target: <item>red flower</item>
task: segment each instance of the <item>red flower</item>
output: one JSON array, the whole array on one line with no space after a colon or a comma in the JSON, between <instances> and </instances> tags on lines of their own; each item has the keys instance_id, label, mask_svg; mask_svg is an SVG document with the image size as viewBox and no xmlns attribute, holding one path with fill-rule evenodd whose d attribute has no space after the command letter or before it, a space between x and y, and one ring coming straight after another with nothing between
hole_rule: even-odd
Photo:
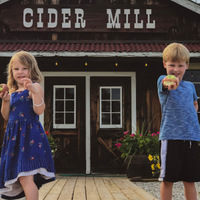
<instances>
[{"instance_id":1,"label":"red flower","mask_svg":"<svg viewBox=\"0 0 200 200\"><path fill-rule=\"evenodd\" d=\"M118 148L120 148L122 144L121 143L117 143L114 145Z\"/></svg>"},{"instance_id":2,"label":"red flower","mask_svg":"<svg viewBox=\"0 0 200 200\"><path fill-rule=\"evenodd\" d=\"M47 135L50 135L49 131L45 131L46 136Z\"/></svg>"}]
</instances>

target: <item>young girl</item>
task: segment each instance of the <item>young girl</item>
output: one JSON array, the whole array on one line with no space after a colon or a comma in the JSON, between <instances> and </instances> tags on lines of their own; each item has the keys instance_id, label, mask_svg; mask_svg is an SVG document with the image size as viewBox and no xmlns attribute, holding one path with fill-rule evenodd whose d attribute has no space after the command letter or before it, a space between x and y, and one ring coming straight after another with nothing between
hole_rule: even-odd
<instances>
[{"instance_id":1,"label":"young girl","mask_svg":"<svg viewBox=\"0 0 200 200\"><path fill-rule=\"evenodd\" d=\"M47 138L43 129L39 121L39 115L44 112L45 107L43 90L38 82L41 82L42 76L37 64L36 60L32 55L24 51L16 53L11 59L7 71L8 75L7 80L8 80L7 84L9 88L9 93L5 92L4 94L0 93L0 98L2 98L2 103L1 112L4 119L8 121L3 143L1 155L0 174L0 193L2 193L2 198L7 199L15 199L23 197L25 195L27 200L38 200L38 188L44 183L55 180L54 167L51 152Z\"/></svg>"}]
</instances>

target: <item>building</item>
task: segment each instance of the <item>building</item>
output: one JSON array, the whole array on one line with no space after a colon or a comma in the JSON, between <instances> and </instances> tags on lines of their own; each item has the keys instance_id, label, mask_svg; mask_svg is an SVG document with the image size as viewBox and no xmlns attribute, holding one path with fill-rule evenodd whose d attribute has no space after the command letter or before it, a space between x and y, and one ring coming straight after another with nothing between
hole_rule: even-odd
<instances>
[{"instance_id":1,"label":"building","mask_svg":"<svg viewBox=\"0 0 200 200\"><path fill-rule=\"evenodd\" d=\"M45 93L46 112L39 117L46 130L50 131L61 142L61 149L55 164L58 172L80 172L89 174L99 172L120 172L122 168L113 149L113 142L125 131L135 131L136 125L140 128L145 121L150 126L152 131L159 131L161 115L156 86L157 79L160 75L165 73L162 63L162 52L165 46L172 42L180 42L186 45L191 53L190 67L185 78L194 82L196 86L198 95L200 96L199 78L200 60L200 6L198 2L187 0L54 0L0 0L0 73L1 82L6 82L5 70L10 58L16 51L23 50L30 52L35 56L44 77L43 85ZM1 116L0 125L3 134L5 124Z\"/></svg>"}]
</instances>

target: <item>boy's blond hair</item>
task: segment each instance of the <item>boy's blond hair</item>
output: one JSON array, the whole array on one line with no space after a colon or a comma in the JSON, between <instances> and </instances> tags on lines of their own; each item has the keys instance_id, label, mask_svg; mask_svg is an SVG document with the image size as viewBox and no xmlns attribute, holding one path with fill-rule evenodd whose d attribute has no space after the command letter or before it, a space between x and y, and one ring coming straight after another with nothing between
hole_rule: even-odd
<instances>
[{"instance_id":1,"label":"boy's blond hair","mask_svg":"<svg viewBox=\"0 0 200 200\"><path fill-rule=\"evenodd\" d=\"M39 84L42 80L42 76L41 71L40 71L36 60L34 56L29 53L25 51L20 51L16 53L12 56L12 57L8 65L7 70L7 85L9 88L9 93L13 93L14 92L18 89L18 86L16 82L13 77L12 66L13 68L13 61L16 59L23 65L27 67L28 67L29 75L28 79L29 78L34 82L38 82Z\"/></svg>"},{"instance_id":2,"label":"boy's blond hair","mask_svg":"<svg viewBox=\"0 0 200 200\"><path fill-rule=\"evenodd\" d=\"M169 61L176 62L187 62L185 63L189 65L189 61L190 57L189 54L189 50L183 45L179 43L172 43L170 44L164 49L163 54L163 61L165 62Z\"/></svg>"}]
</instances>

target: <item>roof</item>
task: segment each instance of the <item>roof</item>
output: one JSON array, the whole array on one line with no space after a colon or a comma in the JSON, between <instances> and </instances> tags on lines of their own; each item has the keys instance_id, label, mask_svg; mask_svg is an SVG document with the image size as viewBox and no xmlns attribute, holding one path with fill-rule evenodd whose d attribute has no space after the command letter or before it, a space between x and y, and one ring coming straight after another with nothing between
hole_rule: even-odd
<instances>
[{"instance_id":1,"label":"roof","mask_svg":"<svg viewBox=\"0 0 200 200\"><path fill-rule=\"evenodd\" d=\"M155 42L150 43L144 42L136 42L130 41L124 42L112 42L96 41L92 42L88 41L61 42L57 41L51 42L53 41L36 42L22 41L14 42L16 41L10 42L0 41L0 57L8 57L12 56L14 52L21 50L27 51L38 57L44 56L49 57L57 56L74 57L88 56L99 57L110 57L114 56L125 57L160 57L162 54L162 52L168 43L166 42L159 42L161 43ZM195 43L185 43L185 45L189 50L192 57L200 57L200 41Z\"/></svg>"},{"instance_id":2,"label":"roof","mask_svg":"<svg viewBox=\"0 0 200 200\"><path fill-rule=\"evenodd\" d=\"M9 1L10 0L0 0L0 4L2 4Z\"/></svg>"},{"instance_id":3,"label":"roof","mask_svg":"<svg viewBox=\"0 0 200 200\"><path fill-rule=\"evenodd\" d=\"M173 2L179 4L177 5L181 5L181 6L186 8L198 14L200 14L200 6L199 1L195 0L170 0Z\"/></svg>"}]
</instances>

